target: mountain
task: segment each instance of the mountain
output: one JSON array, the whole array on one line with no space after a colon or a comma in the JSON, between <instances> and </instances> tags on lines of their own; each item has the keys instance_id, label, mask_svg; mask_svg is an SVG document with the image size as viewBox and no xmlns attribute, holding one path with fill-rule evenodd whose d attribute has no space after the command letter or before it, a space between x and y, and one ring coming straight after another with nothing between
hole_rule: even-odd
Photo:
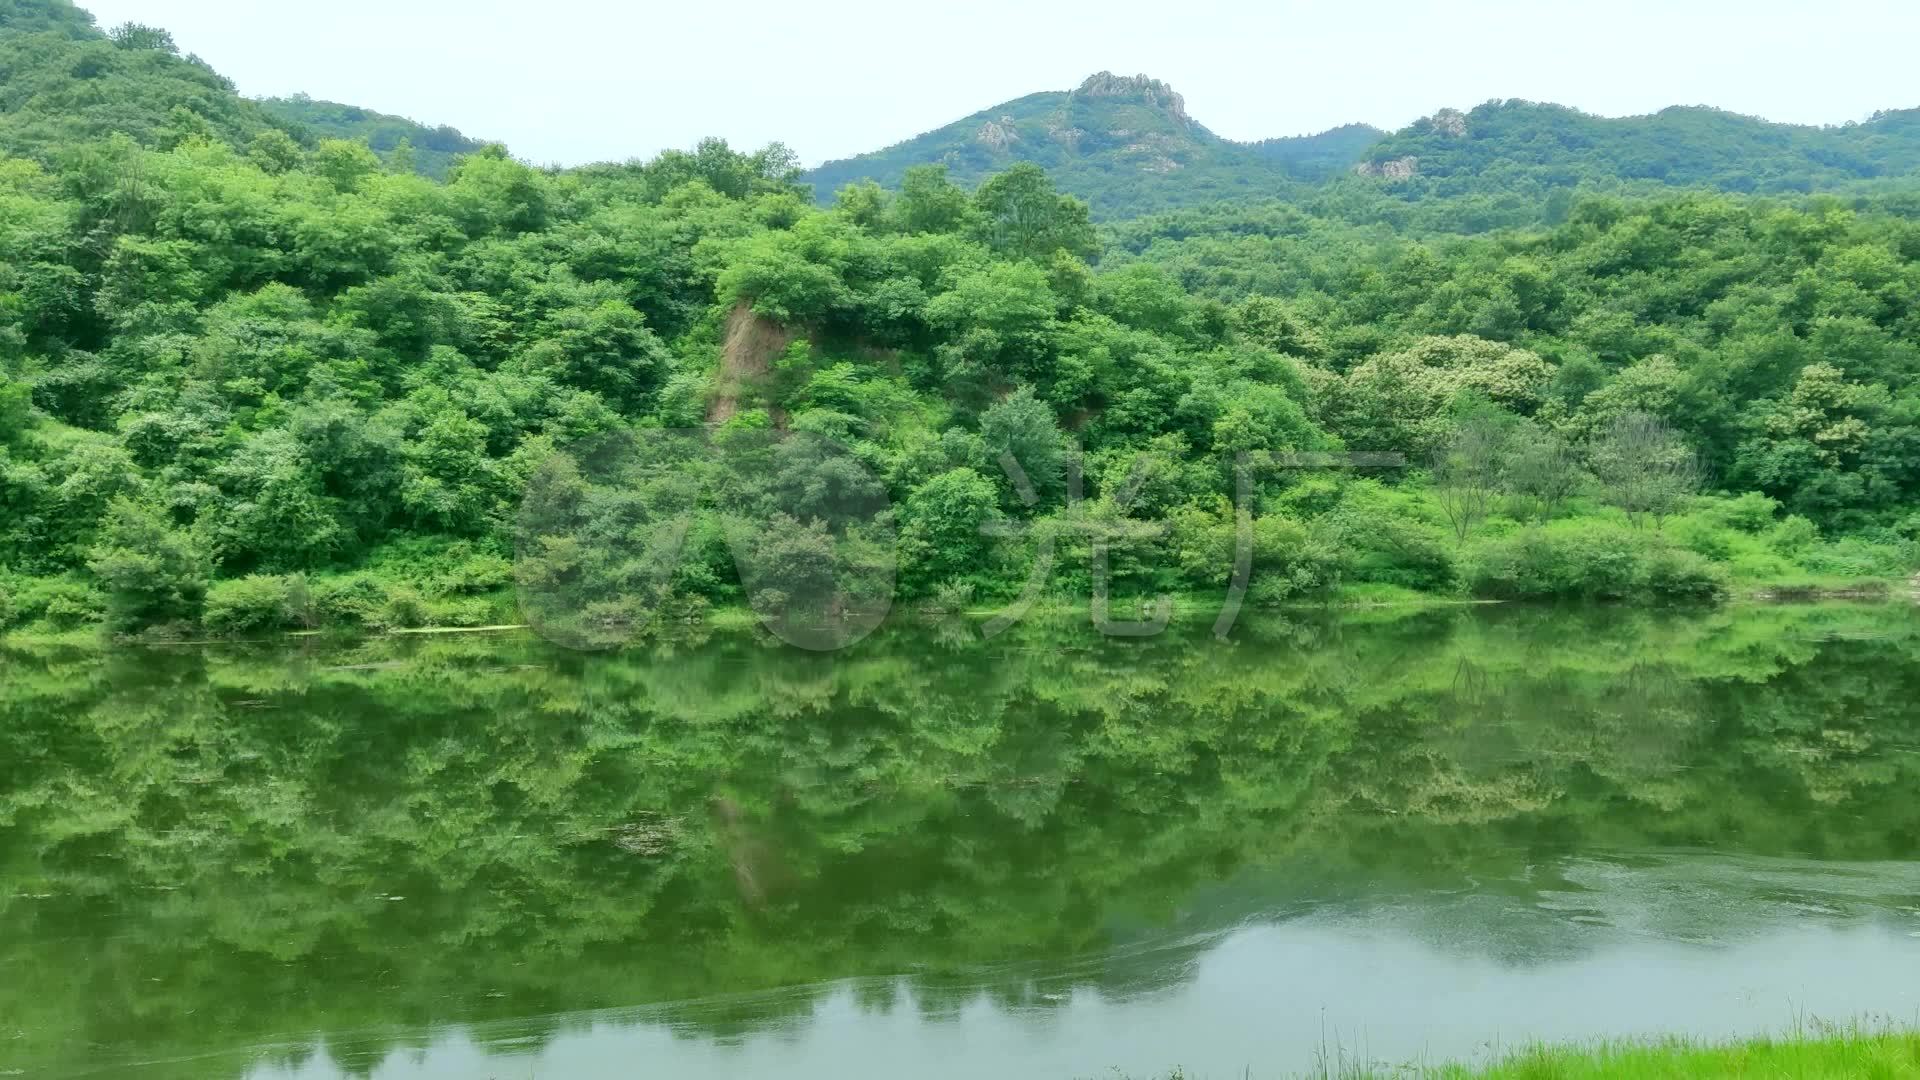
<instances>
[{"instance_id":1,"label":"mountain","mask_svg":"<svg viewBox=\"0 0 1920 1080\"><path fill-rule=\"evenodd\" d=\"M1559 105L1509 100L1490 102L1465 112L1446 108L1375 143L1363 153L1359 172L1407 184L1411 193L1449 195L1496 189L1509 190L1641 182L1759 193L1830 190L1850 182L1911 174L1920 164L1920 109L1883 113L1864 123L1822 127L1783 124L1708 107L1672 107L1651 115L1609 119Z\"/></svg>"},{"instance_id":2,"label":"mountain","mask_svg":"<svg viewBox=\"0 0 1920 1080\"><path fill-rule=\"evenodd\" d=\"M0 0L0 29L26 33L50 32L75 39L99 36L93 17L67 0Z\"/></svg>"},{"instance_id":3,"label":"mountain","mask_svg":"<svg viewBox=\"0 0 1920 1080\"><path fill-rule=\"evenodd\" d=\"M167 31L131 24L103 33L90 15L66 0L0 0L0 152L42 158L55 148L122 134L143 145L158 146L201 133L242 147L263 131L287 126L259 106L236 95L232 84L196 57L181 55Z\"/></svg>"},{"instance_id":4,"label":"mountain","mask_svg":"<svg viewBox=\"0 0 1920 1080\"><path fill-rule=\"evenodd\" d=\"M300 125L321 137L364 141L384 158L390 158L403 143L409 148L414 169L424 175L443 180L456 157L479 150L486 143L470 138L451 126L428 127L413 120L350 105L315 99L302 94L287 98L264 98L258 102L271 114L290 123Z\"/></svg>"},{"instance_id":5,"label":"mountain","mask_svg":"<svg viewBox=\"0 0 1920 1080\"><path fill-rule=\"evenodd\" d=\"M1347 190L1355 182L1403 201L1470 195L1494 208L1479 216L1506 221L1558 191L1702 187L1734 192L1774 193L1840 190L1862 182L1920 176L1920 108L1882 113L1862 123L1823 127L1783 124L1707 107L1674 107L1649 116L1607 118L1563 106L1515 100L1490 102L1465 112L1447 108L1391 134L1358 123L1316 134L1243 143L1221 138L1186 113L1181 97L1165 84L1145 76L1121 77L1102 72L1072 91L1033 94L988 109L887 149L820 166L806 176L823 200L844 184L867 178L892 187L912 165L945 164L956 179L969 184L1021 160L1045 166L1062 189L1089 200L1096 216L1112 219L1249 198L1306 198L1314 191Z\"/></svg>"},{"instance_id":6,"label":"mountain","mask_svg":"<svg viewBox=\"0 0 1920 1080\"><path fill-rule=\"evenodd\" d=\"M245 150L261 133L277 129L309 148L320 138L364 139L380 154L390 157L403 139L411 144L414 169L429 176L443 178L454 157L484 145L449 127L430 128L399 117L302 96L254 101L240 96L233 85L196 56L182 55L167 31L132 23L103 32L88 13L67 0L0 0L0 153L44 159L56 149L121 135L145 147L165 147L192 136L209 137Z\"/></svg>"},{"instance_id":7,"label":"mountain","mask_svg":"<svg viewBox=\"0 0 1920 1080\"><path fill-rule=\"evenodd\" d=\"M1256 154L1267 159L1284 163L1292 173L1308 178L1327 178L1348 171L1365 153L1382 139L1387 133L1370 125L1354 123L1345 125L1314 135L1271 138L1245 145Z\"/></svg>"},{"instance_id":8,"label":"mountain","mask_svg":"<svg viewBox=\"0 0 1920 1080\"><path fill-rule=\"evenodd\" d=\"M1099 216L1124 216L1217 200L1277 194L1293 183L1319 180L1346 169L1381 132L1354 124L1319 135L1245 145L1217 136L1187 114L1182 98L1163 82L1144 76L1125 77L1102 71L1071 91L1038 93L1007 102L881 151L823 165L804 176L824 198L843 185L867 178L895 187L908 167L944 163L954 178L969 185L1018 161L1045 166L1062 189L1088 199Z\"/></svg>"}]
</instances>

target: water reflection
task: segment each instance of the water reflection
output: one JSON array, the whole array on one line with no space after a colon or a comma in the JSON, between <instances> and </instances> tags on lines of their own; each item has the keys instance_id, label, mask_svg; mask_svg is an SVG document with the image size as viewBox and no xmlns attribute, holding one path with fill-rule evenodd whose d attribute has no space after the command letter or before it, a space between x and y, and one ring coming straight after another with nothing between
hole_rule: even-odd
<instances>
[{"instance_id":1,"label":"water reflection","mask_svg":"<svg viewBox=\"0 0 1920 1080\"><path fill-rule=\"evenodd\" d=\"M1673 1030L1733 1034L1813 1015L1920 1014L1908 972L1920 968L1920 806L1910 797L1920 757L1920 664L1909 612L1886 608L1778 608L1696 615L1504 611L1259 622L1222 647L1200 628L1143 642L1102 641L1076 625L1038 625L967 650L900 628L827 658L724 636L615 656L579 656L521 638L99 655L76 649L0 653L0 1062L38 1075L259 1076L1082 1076L1184 1065L1202 1075L1276 1075L1310 1066L1324 1036L1388 1060L1473 1054L1491 1039Z\"/></svg>"}]
</instances>

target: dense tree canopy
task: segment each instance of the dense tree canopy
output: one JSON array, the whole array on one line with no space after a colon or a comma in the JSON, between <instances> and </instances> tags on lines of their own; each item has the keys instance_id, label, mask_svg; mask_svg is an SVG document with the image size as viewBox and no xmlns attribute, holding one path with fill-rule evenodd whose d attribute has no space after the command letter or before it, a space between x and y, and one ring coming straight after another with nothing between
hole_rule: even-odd
<instances>
[{"instance_id":1,"label":"dense tree canopy","mask_svg":"<svg viewBox=\"0 0 1920 1080\"><path fill-rule=\"evenodd\" d=\"M1 105L0 250L0 621L187 626L215 608L223 620L392 624L513 618L505 560L542 580L668 581L675 602L732 604L754 599L751 567L778 564L791 586L821 557L866 582L894 554L903 595L1000 604L1037 579L1049 595L1086 595L1096 557L1125 592L1214 591L1251 543L1257 600L1282 600L1356 585L1512 595L1709 598L1729 587L1901 575L1914 564L1920 492L1920 229L1897 186L1846 199L1699 194L1568 198L1543 226L1488 232L1512 204L1470 193L1412 201L1356 179L1289 204L1218 205L1096 229L1090 209L1029 162L962 184L937 164L905 170L898 192L856 183L816 206L784 146L741 154L717 139L646 162L540 171L484 145L430 178L402 155L281 126L150 27L102 32L60 0L10 0L0 41L13 63ZM553 533L521 528L523 494L569 448L611 433L692 429L747 483L653 509L691 514L683 572L664 579L622 568L623 528L660 527L590 469ZM1656 502L1627 496L1610 450L1628 417L1688 473ZM1164 85L1111 78L1084 86L1074 107L1144 110L1189 123ZM822 492L873 507L871 523L817 514ZM1459 461L1477 459L1475 513L1458 518ZM1383 454L1367 472L1334 470L1340 450ZM777 544L751 516L784 521Z\"/></svg>"},{"instance_id":2,"label":"dense tree canopy","mask_svg":"<svg viewBox=\"0 0 1920 1080\"><path fill-rule=\"evenodd\" d=\"M13 160L0 169L5 275L6 563L16 575L80 575L117 597L115 610L193 618L195 589L157 586L167 605L142 602L101 523L108 505L138 506L154 541L205 552L213 576L332 574L383 563L405 545L506 557L522 488L557 447L630 425L811 432L845 447L906 525L902 581L910 591L964 584L984 597L1007 594L1050 535L1078 560L1097 534L1158 520L1171 530L1130 540L1115 573L1140 588L1213 588L1219 573L1192 561L1231 531L1234 454L1345 450L1402 452L1409 466L1371 477L1263 469L1254 489L1261 536L1298 535L1302 549L1263 555L1283 576L1270 597L1351 582L1451 582L1507 592L1505 553L1476 554L1470 529L1432 571L1446 506L1425 496L1424 465L1468 415L1487 410L1525 428L1512 447L1562 441L1559 479L1501 471L1489 541L1507 514L1563 531L1604 512L1604 488L1578 478L1618 417L1644 414L1703 461L1710 488L1764 493L1782 513L1730 539L1612 538L1656 561L1682 556L1695 585L1646 571L1593 590L1627 596L1663 581L1680 596L1715 592L1709 561L1759 579L1805 567L1804 528L1863 533L1883 546L1819 566L1893 573L1913 532L1919 331L1904 300L1920 282L1913 225L1879 211L1688 196L1647 203L1586 200L1557 229L1439 242L1310 219L1304 229L1356 242L1303 247L1266 233L1122 231L1102 264L1084 206L1022 167L967 192L923 171L902 195L851 187L832 209L810 207L782 150L743 156L716 142L651 163L544 174L492 148L464 157L442 184L383 163L359 143L226 145L200 136L160 151L109 140L65 168ZM1355 516L1394 519L1410 565L1353 550L1386 534L1349 525ZM724 558L685 586L722 603L743 596ZM993 515L1057 522L995 541L961 535ZM65 594L19 586L42 618ZM1536 558L1583 558L1584 539L1571 538ZM1086 567L1062 564L1056 587L1081 588Z\"/></svg>"},{"instance_id":3,"label":"dense tree canopy","mask_svg":"<svg viewBox=\"0 0 1920 1080\"><path fill-rule=\"evenodd\" d=\"M1450 203L1437 214L1466 225L1557 223L1581 193L1654 194L1684 188L1743 193L1858 192L1893 181L1911 190L1920 160L1920 109L1895 109L1852 123L1820 127L1777 123L1707 107L1673 107L1645 116L1601 117L1563 106L1519 100L1491 101L1468 110L1444 109L1391 134L1360 123L1320 132L1241 143L1219 137L1186 113L1179 95L1158 80L1100 73L1072 91L1038 93L1001 103L891 147L820 166L806 175L823 198L847 183L870 179L897 188L912 169L941 163L970 185L1023 162L1047 168L1064 190L1091 202L1096 215L1119 218L1255 198L1376 204L1389 213L1431 214L1435 199Z\"/></svg>"},{"instance_id":4,"label":"dense tree canopy","mask_svg":"<svg viewBox=\"0 0 1920 1080\"><path fill-rule=\"evenodd\" d=\"M260 104L272 115L324 138L362 140L386 160L442 180L458 157L480 150L484 144L447 125L430 127L411 120L355 106L317 100L303 94L290 97L263 99Z\"/></svg>"}]
</instances>

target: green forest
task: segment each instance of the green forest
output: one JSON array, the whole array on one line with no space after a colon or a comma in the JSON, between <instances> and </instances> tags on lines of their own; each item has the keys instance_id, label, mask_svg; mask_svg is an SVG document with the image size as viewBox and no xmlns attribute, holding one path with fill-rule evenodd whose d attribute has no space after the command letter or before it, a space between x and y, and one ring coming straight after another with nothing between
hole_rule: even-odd
<instances>
[{"instance_id":1,"label":"green forest","mask_svg":"<svg viewBox=\"0 0 1920 1080\"><path fill-rule=\"evenodd\" d=\"M430 127L407 119L341 103L316 100L303 94L290 97L262 99L261 104L273 115L318 137L363 141L392 167L413 169L436 179L444 179L457 157L482 150L486 144L445 125Z\"/></svg>"},{"instance_id":2,"label":"green forest","mask_svg":"<svg viewBox=\"0 0 1920 1080\"><path fill-rule=\"evenodd\" d=\"M780 144L744 153L716 139L643 161L549 170L458 137L355 108L250 101L154 27L99 28L64 0L0 2L0 628L183 636L328 626L471 626L520 621L516 584L574 600L599 631L621 636L663 607L694 612L820 594L827 569L912 604L971 610L1006 606L1051 558L1045 596L1083 605L1104 562L1119 596L1225 595L1241 537L1252 544L1251 599L1260 605L1431 597L1709 603L1758 591L1862 590L1905 581L1920 557L1920 214L1910 113L1772 143L1778 161L1719 147L1716 165L1662 163L1662 145L1702 146L1700 115L1660 114L1656 137L1538 109L1468 114L1487 134L1448 158L1390 135L1373 154L1436 161L1411 181L1328 166L1363 143L1261 150L1287 177L1242 172L1199 205L1088 204L1031 159L960 168L935 159L824 191ZM1184 119L1178 100L1109 78L1108 98ZM1546 122L1578 127L1578 169L1539 149ZM1386 468L1278 467L1346 452L1401 455ZM670 564L643 557L670 521L682 522ZM595 464L580 447L637 446L645 459Z\"/></svg>"},{"instance_id":3,"label":"green forest","mask_svg":"<svg viewBox=\"0 0 1920 1080\"><path fill-rule=\"evenodd\" d=\"M1071 91L1042 92L1005 102L883 150L821 165L805 175L822 199L863 178L897 188L909 167L944 163L957 181L971 184L1022 161L1044 166L1065 191L1090 201L1095 218L1111 220L1248 198L1317 199L1333 193L1344 199L1424 206L1433 218L1467 230L1499 225L1557 224L1576 193L1658 195L1678 188L1766 194L1914 192L1920 159L1920 108L1884 110L1860 122L1823 127L1783 124L1713 108L1676 106L1648 116L1602 117L1549 103L1496 99L1467 110L1443 109L1393 133L1355 122L1317 133L1241 143L1216 135L1187 112L1182 97L1159 79L1100 72Z\"/></svg>"}]
</instances>

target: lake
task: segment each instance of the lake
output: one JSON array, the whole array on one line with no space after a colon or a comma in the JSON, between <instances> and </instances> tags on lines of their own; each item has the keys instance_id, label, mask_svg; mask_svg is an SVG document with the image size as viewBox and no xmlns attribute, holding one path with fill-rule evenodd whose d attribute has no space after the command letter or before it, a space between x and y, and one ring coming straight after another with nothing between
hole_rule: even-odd
<instances>
[{"instance_id":1,"label":"lake","mask_svg":"<svg viewBox=\"0 0 1920 1080\"><path fill-rule=\"evenodd\" d=\"M1104 639L1081 619L1037 619L984 643L971 624L900 619L853 647L821 655L753 633L701 630L614 655L567 651L527 633L155 649L0 646L0 1074L158 1078L1036 1077L1286 1077L1335 1061L1479 1060L1530 1040L1671 1033L1727 1037L1826 1022L1920 1020L1920 611L1894 604L1674 612L1490 608L1248 616L1225 643L1200 622L1145 639Z\"/></svg>"}]
</instances>

